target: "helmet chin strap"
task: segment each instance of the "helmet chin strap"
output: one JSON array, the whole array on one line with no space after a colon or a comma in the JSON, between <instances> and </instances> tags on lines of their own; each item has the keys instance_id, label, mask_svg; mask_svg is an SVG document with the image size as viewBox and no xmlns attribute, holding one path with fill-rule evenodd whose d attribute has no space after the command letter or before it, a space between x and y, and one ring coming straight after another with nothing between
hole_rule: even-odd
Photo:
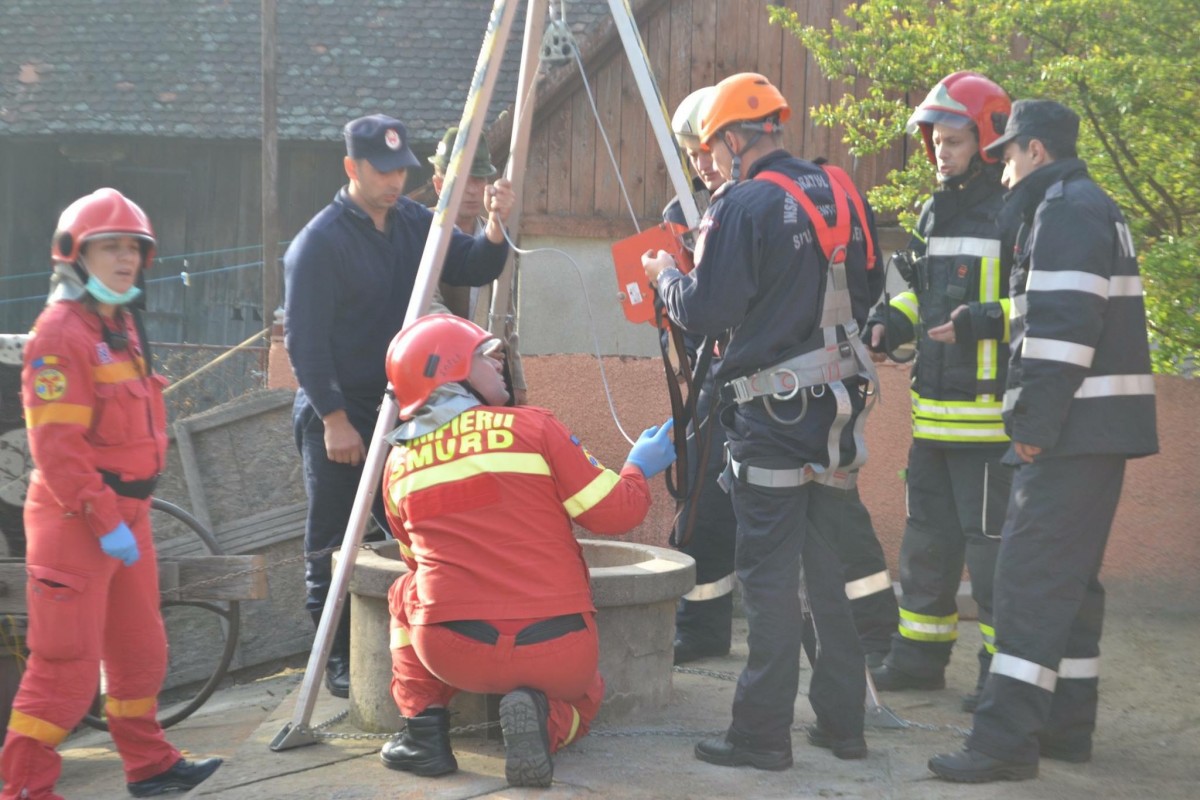
<instances>
[{"instance_id":1,"label":"helmet chin strap","mask_svg":"<svg viewBox=\"0 0 1200 800\"><path fill-rule=\"evenodd\" d=\"M755 146L764 133L764 128L755 126L743 125L742 127L753 131L753 135L748 139L744 147L739 151L734 151L725 140L725 144L733 155L731 165L731 171L730 182L735 183L739 181L741 177L741 171L743 156L751 149Z\"/></svg>"}]
</instances>

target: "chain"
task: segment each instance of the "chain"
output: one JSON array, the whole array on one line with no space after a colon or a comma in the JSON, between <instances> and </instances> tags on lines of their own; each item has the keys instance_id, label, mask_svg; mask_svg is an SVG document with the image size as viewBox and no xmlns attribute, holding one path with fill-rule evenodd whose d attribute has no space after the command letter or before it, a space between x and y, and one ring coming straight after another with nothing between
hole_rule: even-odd
<instances>
[{"instance_id":1,"label":"chain","mask_svg":"<svg viewBox=\"0 0 1200 800\"><path fill-rule=\"evenodd\" d=\"M307 560L314 560L336 552L341 549L341 544L287 558L262 566L248 568L227 573L182 586L160 591L162 598L169 600L177 600L184 597L184 592L196 588L224 582L236 578L268 571L268 570ZM358 545L358 550L371 550L371 544L363 542Z\"/></svg>"},{"instance_id":2,"label":"chain","mask_svg":"<svg viewBox=\"0 0 1200 800\"><path fill-rule=\"evenodd\" d=\"M328 740L349 740L353 741L378 740L390 740L404 731L404 726L397 732L371 733L360 732L356 733L324 730L348 717L349 711L345 710L325 721L314 726L297 728L298 732L310 735L317 739ZM498 721L490 721L451 728L448 732L452 735L462 735L481 732L487 730L497 728L501 725Z\"/></svg>"}]
</instances>

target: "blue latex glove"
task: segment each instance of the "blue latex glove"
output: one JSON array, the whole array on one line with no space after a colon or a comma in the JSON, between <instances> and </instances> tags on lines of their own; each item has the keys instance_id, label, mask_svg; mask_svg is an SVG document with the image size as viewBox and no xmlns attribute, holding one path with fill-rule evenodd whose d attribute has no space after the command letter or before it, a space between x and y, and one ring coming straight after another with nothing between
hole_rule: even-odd
<instances>
[{"instance_id":1,"label":"blue latex glove","mask_svg":"<svg viewBox=\"0 0 1200 800\"><path fill-rule=\"evenodd\" d=\"M126 523L121 522L114 530L100 537L99 542L104 553L109 556L121 560L127 568L137 562L140 556L138 546L131 530Z\"/></svg>"},{"instance_id":2,"label":"blue latex glove","mask_svg":"<svg viewBox=\"0 0 1200 800\"><path fill-rule=\"evenodd\" d=\"M627 458L627 463L637 466L646 478L651 478L663 471L675 461L676 455L673 443L669 435L673 425L673 419L669 419L661 426L653 426L645 430L634 445Z\"/></svg>"}]
</instances>

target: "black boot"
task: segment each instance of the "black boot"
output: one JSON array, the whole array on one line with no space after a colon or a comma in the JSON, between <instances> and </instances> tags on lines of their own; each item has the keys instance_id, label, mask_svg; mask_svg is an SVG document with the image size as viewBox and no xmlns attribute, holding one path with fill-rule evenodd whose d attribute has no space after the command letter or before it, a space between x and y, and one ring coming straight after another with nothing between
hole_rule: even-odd
<instances>
[{"instance_id":1,"label":"black boot","mask_svg":"<svg viewBox=\"0 0 1200 800\"><path fill-rule=\"evenodd\" d=\"M877 669L870 670L875 688L881 691L920 690L939 690L945 688L945 679L943 673L921 676L909 674L893 667L886 662Z\"/></svg>"},{"instance_id":2,"label":"black boot","mask_svg":"<svg viewBox=\"0 0 1200 800\"><path fill-rule=\"evenodd\" d=\"M192 761L181 758L168 770L150 778L135 782L127 783L127 789L134 797L150 797L168 793L189 790L197 786L215 772L224 761L220 758L211 758Z\"/></svg>"},{"instance_id":3,"label":"black boot","mask_svg":"<svg viewBox=\"0 0 1200 800\"><path fill-rule=\"evenodd\" d=\"M968 748L956 752L937 755L928 761L928 768L937 776L947 781L966 783L980 783L1004 780L1025 780L1038 777L1038 763L1007 762Z\"/></svg>"},{"instance_id":4,"label":"black boot","mask_svg":"<svg viewBox=\"0 0 1200 800\"><path fill-rule=\"evenodd\" d=\"M324 683L331 695L340 698L348 698L350 681L350 644L349 639L350 631L349 608L348 603L344 608L338 627L334 634L329 656L327 660ZM315 626L319 627L322 611L310 611Z\"/></svg>"},{"instance_id":5,"label":"black boot","mask_svg":"<svg viewBox=\"0 0 1200 800\"><path fill-rule=\"evenodd\" d=\"M981 647L978 654L980 668L976 686L973 692L963 696L961 704L962 710L969 713L974 713L981 698L990 668L992 656L985 647Z\"/></svg>"},{"instance_id":6,"label":"black boot","mask_svg":"<svg viewBox=\"0 0 1200 800\"><path fill-rule=\"evenodd\" d=\"M775 747L752 746L730 731L724 735L701 741L695 745L694 754L698 759L715 765L732 767L749 766L763 770L779 771L789 769L793 764L793 759L790 742L781 742Z\"/></svg>"},{"instance_id":7,"label":"black boot","mask_svg":"<svg viewBox=\"0 0 1200 800\"><path fill-rule=\"evenodd\" d=\"M548 731L549 703L543 692L528 688L519 688L504 695L500 702L500 720L506 751L506 778L510 786L550 787L553 780L553 764Z\"/></svg>"},{"instance_id":8,"label":"black boot","mask_svg":"<svg viewBox=\"0 0 1200 800\"><path fill-rule=\"evenodd\" d=\"M677 608L674 648L674 664L678 665L705 658L726 656L730 652L733 604L731 593L711 600L699 601L681 600Z\"/></svg>"},{"instance_id":9,"label":"black boot","mask_svg":"<svg viewBox=\"0 0 1200 800\"><path fill-rule=\"evenodd\" d=\"M455 772L458 766L451 747L449 733L449 714L445 708L425 709L421 714L408 719L406 729L387 742L380 751L380 756L385 766L391 769L410 772L418 776L433 777Z\"/></svg>"}]
</instances>

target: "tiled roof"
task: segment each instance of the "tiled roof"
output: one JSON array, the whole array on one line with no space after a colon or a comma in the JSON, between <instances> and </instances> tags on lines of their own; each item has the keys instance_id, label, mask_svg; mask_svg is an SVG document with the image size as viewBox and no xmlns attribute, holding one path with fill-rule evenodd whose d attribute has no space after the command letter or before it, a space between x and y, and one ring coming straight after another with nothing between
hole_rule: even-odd
<instances>
[{"instance_id":1,"label":"tiled roof","mask_svg":"<svg viewBox=\"0 0 1200 800\"><path fill-rule=\"evenodd\" d=\"M260 0L4 0L0 5L0 137L83 133L229 139L258 139L261 131ZM277 76L279 136L286 140L337 140L345 121L370 113L389 113L407 123L414 141L435 141L445 128L459 120L493 2L489 0L277 0ZM512 100L515 90L525 9L519 4L510 45L488 115L489 124ZM585 37L607 13L607 2L570 0L566 5L568 22Z\"/></svg>"}]
</instances>

